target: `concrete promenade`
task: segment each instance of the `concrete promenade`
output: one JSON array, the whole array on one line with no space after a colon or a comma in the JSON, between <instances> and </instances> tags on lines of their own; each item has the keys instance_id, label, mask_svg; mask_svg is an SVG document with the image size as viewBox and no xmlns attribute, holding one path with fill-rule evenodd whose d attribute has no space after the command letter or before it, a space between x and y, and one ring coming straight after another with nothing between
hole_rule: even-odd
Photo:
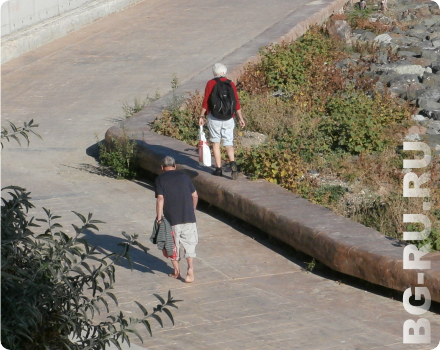
<instances>
[{"instance_id":1,"label":"concrete promenade","mask_svg":"<svg viewBox=\"0 0 440 350\"><path fill-rule=\"evenodd\" d=\"M254 0L215 0L169 1L147 0L2 65L2 126L7 118L18 125L34 118L44 141L31 137L31 146L21 148L13 142L6 144L2 156L2 185L16 184L25 187L32 192L37 216L43 217L43 206L62 216L62 222L71 233L70 223L78 223L71 209L83 213L93 212L95 218L106 222L98 233L90 233L86 236L104 251L113 250L121 239L120 231L140 233L142 242L150 248L149 255L133 250L134 272L119 266L115 291L123 311L134 316L141 316L134 300L142 302L152 308L156 302L153 293L165 295L170 288L175 298L184 300L174 312L176 323L173 328L168 320L163 329L155 325L153 339L139 327L145 341L143 345L134 338L135 344L148 349L336 349L434 349L440 341L440 317L432 311L422 315L431 322L432 343L423 345L402 345L402 325L410 316L399 301L318 275L301 271L305 264L266 240L262 240L249 226L240 226L232 219L202 205L197 215L200 238L196 262L196 283L189 285L167 277L172 268L159 251L148 240L155 215L155 201L152 183L148 181L123 181L104 176L96 161L96 137L101 141L107 128L123 119L122 105L124 101L132 104L134 99L169 91L173 73L183 82L187 82L211 65L257 37L261 37L293 13L299 20L321 5L322 1Z\"/></svg>"}]
</instances>

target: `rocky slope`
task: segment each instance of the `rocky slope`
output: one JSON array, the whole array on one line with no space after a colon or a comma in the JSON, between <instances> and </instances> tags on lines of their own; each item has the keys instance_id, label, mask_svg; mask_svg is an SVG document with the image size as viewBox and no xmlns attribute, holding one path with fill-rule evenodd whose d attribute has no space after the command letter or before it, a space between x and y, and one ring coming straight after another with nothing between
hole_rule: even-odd
<instances>
[{"instance_id":1,"label":"rocky slope","mask_svg":"<svg viewBox=\"0 0 440 350\"><path fill-rule=\"evenodd\" d=\"M373 78L378 78L374 88L379 91L386 89L395 96L409 102L417 108L413 118L420 125L410 129L406 139L411 141L426 140L440 154L440 10L436 2L423 0L399 0L388 2L387 10L380 9L382 5L369 3L367 10L360 10L361 3L348 4L346 14L353 14L354 10L360 15L364 12L373 10L366 18L368 25L364 26L371 30L351 28L348 20L335 20L330 23L328 28L330 33L339 37L351 45L361 42L376 43L381 49L375 61L365 74ZM346 68L353 64L359 64L359 54L355 54L340 63L341 67Z\"/></svg>"}]
</instances>

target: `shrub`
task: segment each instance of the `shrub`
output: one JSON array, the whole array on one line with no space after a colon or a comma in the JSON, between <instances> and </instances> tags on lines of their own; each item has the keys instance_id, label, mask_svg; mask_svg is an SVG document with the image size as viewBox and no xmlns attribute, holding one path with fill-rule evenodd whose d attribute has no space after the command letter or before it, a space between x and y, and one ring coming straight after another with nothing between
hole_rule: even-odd
<instances>
[{"instance_id":1,"label":"shrub","mask_svg":"<svg viewBox=\"0 0 440 350\"><path fill-rule=\"evenodd\" d=\"M99 159L102 164L111 167L117 174L117 178L132 178L136 176L138 168L136 141L129 139L125 133L121 141L112 138L111 144L106 146L103 142L99 142Z\"/></svg>"},{"instance_id":2,"label":"shrub","mask_svg":"<svg viewBox=\"0 0 440 350\"><path fill-rule=\"evenodd\" d=\"M151 127L151 130L161 135L172 137L179 140L184 141L192 145L196 146L198 142L198 134L199 128L198 121L198 117L202 105L203 97L197 90L194 94L189 94L185 101L185 107L181 107L181 103L177 105L173 104L164 110L161 116L154 121Z\"/></svg>"},{"instance_id":3,"label":"shrub","mask_svg":"<svg viewBox=\"0 0 440 350\"><path fill-rule=\"evenodd\" d=\"M142 340L135 326L142 323L151 334L149 319L153 318L162 323L158 313L163 312L173 319L168 307L175 307L175 302L169 293L167 302L158 296L160 303L149 315L144 306L136 302L144 316L138 318L128 317L121 312L116 316L110 314L106 321L93 322L94 314L100 314L102 309L109 313L108 299L112 299L117 305L117 299L111 291L115 281L115 264L124 258L131 262L128 252L131 245L147 250L136 241L137 235L129 235L123 232L126 241L120 244L123 248L123 253L113 253L103 256L84 239L79 237L85 230L97 229L96 224L101 221L92 219L92 213L87 218L77 212L73 212L83 221L80 227L73 225L76 234L72 237L60 230L62 226L55 221L60 217L45 209L48 218L36 220L47 224L47 229L41 234L32 231L38 226L32 218L28 220L27 215L28 210L34 207L26 190L16 186L9 186L1 190L9 191L10 199L2 197L1 218L1 257L2 261L1 274L2 312L1 335L2 345L10 349L48 350L73 349L104 349L105 345L112 343L120 349L120 341L130 343L128 336L132 332Z\"/></svg>"},{"instance_id":4,"label":"shrub","mask_svg":"<svg viewBox=\"0 0 440 350\"><path fill-rule=\"evenodd\" d=\"M330 145L332 149L340 148L352 154L358 154L362 152L377 152L384 151L387 146L397 141L395 136L402 129L401 122L410 120L411 110L407 105L401 106L392 99L382 96L377 92L372 99L361 91L350 89L343 93L338 94L329 99L326 105L326 113L329 117L324 117L319 127L322 132L330 137L332 144Z\"/></svg>"}]
</instances>

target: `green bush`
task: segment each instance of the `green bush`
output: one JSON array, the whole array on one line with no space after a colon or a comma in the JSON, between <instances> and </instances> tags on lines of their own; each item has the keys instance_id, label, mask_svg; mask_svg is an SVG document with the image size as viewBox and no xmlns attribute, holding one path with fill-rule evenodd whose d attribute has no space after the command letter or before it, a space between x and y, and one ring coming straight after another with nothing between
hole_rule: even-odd
<instances>
[{"instance_id":1,"label":"green bush","mask_svg":"<svg viewBox=\"0 0 440 350\"><path fill-rule=\"evenodd\" d=\"M160 304L149 315L144 306L136 302L144 316L138 318L132 317L128 318L122 311L116 316L110 314L106 321L93 322L94 316L102 311L109 312L108 300L113 300L117 305L117 298L110 292L115 282L115 264L123 258L131 260L128 253L131 246L138 246L147 251L137 240L137 235L129 235L123 232L126 241L119 244L124 248L122 253L111 253L104 256L79 236L86 230L97 229L98 220L93 220L90 213L87 218L75 212L82 222L81 226L73 225L76 234L72 237L61 231L61 225L55 221L60 217L45 209L48 218L36 220L47 224L47 228L42 234L32 231L38 227L33 217L28 220L27 215L28 210L34 207L26 190L15 185L1 189L9 192L9 199L2 197L1 218L1 279L2 307L1 335L2 345L9 349L37 350L86 349L104 349L105 345L112 343L119 347L121 341L130 343L128 336L132 332L142 340L135 326L142 323L151 334L149 319L154 318L162 324L158 313L163 312L173 319L168 307L175 307L175 301L169 293L167 302L159 296Z\"/></svg>"},{"instance_id":2,"label":"green bush","mask_svg":"<svg viewBox=\"0 0 440 350\"><path fill-rule=\"evenodd\" d=\"M111 143L107 148L103 142L99 143L99 159L101 163L106 166L110 166L117 174L117 178L132 178L136 176L138 169L137 156L136 141L130 139L125 135L121 142L112 138Z\"/></svg>"},{"instance_id":3,"label":"green bush","mask_svg":"<svg viewBox=\"0 0 440 350\"><path fill-rule=\"evenodd\" d=\"M389 145L396 142L395 134L399 131L396 127L404 121L409 121L411 110L400 105L388 98L384 97L377 93L372 98L363 92L351 89L330 98L326 105L326 112L329 117L323 117L319 127L322 133L328 136L331 140L330 149L340 148L352 154L378 152L384 151Z\"/></svg>"}]
</instances>

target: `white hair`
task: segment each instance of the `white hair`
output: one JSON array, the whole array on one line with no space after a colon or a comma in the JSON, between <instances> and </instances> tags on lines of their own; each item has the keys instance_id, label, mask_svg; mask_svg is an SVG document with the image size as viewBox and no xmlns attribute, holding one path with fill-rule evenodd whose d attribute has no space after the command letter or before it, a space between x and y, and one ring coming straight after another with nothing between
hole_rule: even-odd
<instances>
[{"instance_id":1,"label":"white hair","mask_svg":"<svg viewBox=\"0 0 440 350\"><path fill-rule=\"evenodd\" d=\"M174 158L170 156L166 156L166 157L162 159L162 166L165 167L175 167L175 160Z\"/></svg>"},{"instance_id":2,"label":"white hair","mask_svg":"<svg viewBox=\"0 0 440 350\"><path fill-rule=\"evenodd\" d=\"M227 71L227 70L226 66L220 63L217 63L213 65L212 70L215 77L223 77L226 75Z\"/></svg>"}]
</instances>

